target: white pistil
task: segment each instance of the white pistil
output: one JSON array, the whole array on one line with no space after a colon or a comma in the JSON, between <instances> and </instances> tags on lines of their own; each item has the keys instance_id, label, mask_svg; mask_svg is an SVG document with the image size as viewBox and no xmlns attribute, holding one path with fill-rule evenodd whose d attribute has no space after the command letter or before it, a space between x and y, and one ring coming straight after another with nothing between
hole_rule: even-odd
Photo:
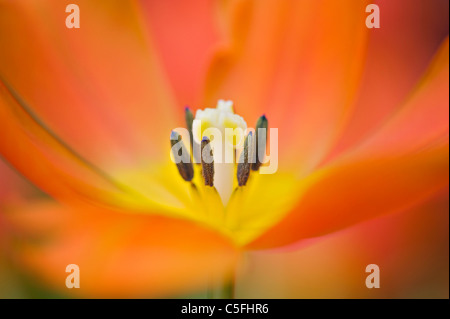
<instances>
[{"instance_id":1,"label":"white pistil","mask_svg":"<svg viewBox=\"0 0 450 319\"><path fill-rule=\"evenodd\" d=\"M214 185L216 188L221 198L224 205L228 202L233 190L234 168L234 163L227 163L223 162L216 162L218 160L214 154L214 167L215 175L214 179L215 181ZM233 147L225 146L225 148L228 148L228 151L233 151Z\"/></svg>"},{"instance_id":2,"label":"white pistil","mask_svg":"<svg viewBox=\"0 0 450 319\"><path fill-rule=\"evenodd\" d=\"M234 168L234 150L236 146L236 142L243 143L245 132L247 128L247 124L241 116L234 114L232 101L219 100L215 109L211 108L207 108L203 110L198 110L192 128L194 140L199 144L204 136L210 138L214 159L214 185L218 192L224 205L228 202L233 190ZM232 135L225 131L226 128L234 130Z\"/></svg>"}]
</instances>

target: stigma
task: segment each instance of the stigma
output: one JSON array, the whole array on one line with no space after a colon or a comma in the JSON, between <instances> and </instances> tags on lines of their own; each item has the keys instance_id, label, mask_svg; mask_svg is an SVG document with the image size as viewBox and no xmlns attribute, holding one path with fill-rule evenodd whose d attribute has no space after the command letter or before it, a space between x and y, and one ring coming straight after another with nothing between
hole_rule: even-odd
<instances>
[{"instance_id":1,"label":"stigma","mask_svg":"<svg viewBox=\"0 0 450 319\"><path fill-rule=\"evenodd\" d=\"M227 204L235 187L244 187L247 183L251 171L255 172L259 169L257 154L257 148L266 147L257 143L252 132L248 130L246 121L239 115L234 112L234 105L232 101L219 100L216 107L196 110L195 118L189 107L185 108L186 125L189 132L187 136L191 139L189 157L191 163L187 163L185 154L177 164L178 170L183 179L192 183L192 158L198 164L202 166L202 177L204 187L211 187L216 189L223 204ZM180 155L180 150L187 152L187 148L179 136L171 133L173 156ZM267 129L267 120L264 115L257 120L256 130L260 127Z\"/></svg>"}]
</instances>

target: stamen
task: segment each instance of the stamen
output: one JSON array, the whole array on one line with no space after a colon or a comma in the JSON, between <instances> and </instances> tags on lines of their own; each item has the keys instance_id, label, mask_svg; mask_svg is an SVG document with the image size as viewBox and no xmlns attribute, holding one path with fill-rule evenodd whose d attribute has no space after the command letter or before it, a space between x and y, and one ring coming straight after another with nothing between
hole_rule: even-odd
<instances>
[{"instance_id":1,"label":"stamen","mask_svg":"<svg viewBox=\"0 0 450 319\"><path fill-rule=\"evenodd\" d=\"M265 115L262 115L257 121L255 130L256 134L255 133L256 145L256 155L255 153L256 161L251 166L252 170L257 171L263 162L266 150L267 133L268 127L268 121ZM259 134L259 130L260 128L265 130L265 136L264 143L259 144L259 138L260 138ZM260 156L259 158L260 154L264 154L261 157Z\"/></svg>"},{"instance_id":2,"label":"stamen","mask_svg":"<svg viewBox=\"0 0 450 319\"><path fill-rule=\"evenodd\" d=\"M202 156L201 160L202 164L202 174L204 178L205 184L205 185L210 186L214 186L214 160L212 151L209 138L205 137L204 136L201 142L201 152Z\"/></svg>"},{"instance_id":3,"label":"stamen","mask_svg":"<svg viewBox=\"0 0 450 319\"><path fill-rule=\"evenodd\" d=\"M193 138L193 133L192 128L194 117L193 113L192 112L188 106L186 106L185 109L185 117L186 125L190 135L191 145L191 150L193 146L193 144L192 146Z\"/></svg>"},{"instance_id":4,"label":"stamen","mask_svg":"<svg viewBox=\"0 0 450 319\"><path fill-rule=\"evenodd\" d=\"M194 174L192 162L188 151L184 144L181 140L181 135L174 131L172 131L170 136L171 142L171 149L174 157L177 158L176 163L178 170L182 178L186 181L192 181Z\"/></svg>"},{"instance_id":5,"label":"stamen","mask_svg":"<svg viewBox=\"0 0 450 319\"><path fill-rule=\"evenodd\" d=\"M244 144L244 148L241 154L237 169L237 175L238 185L241 186L245 186L248 180L250 173L250 168L251 164L249 159L251 159L253 155L252 153L253 147L252 148L253 139L252 132L249 132L246 139Z\"/></svg>"}]
</instances>

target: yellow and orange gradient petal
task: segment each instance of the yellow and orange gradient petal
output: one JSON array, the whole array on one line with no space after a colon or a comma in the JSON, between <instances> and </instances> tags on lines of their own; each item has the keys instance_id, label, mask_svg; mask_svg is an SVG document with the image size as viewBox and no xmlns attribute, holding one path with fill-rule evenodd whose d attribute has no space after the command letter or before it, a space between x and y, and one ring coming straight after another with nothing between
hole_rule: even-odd
<instances>
[{"instance_id":1,"label":"yellow and orange gradient petal","mask_svg":"<svg viewBox=\"0 0 450 319\"><path fill-rule=\"evenodd\" d=\"M370 34L364 26L366 1L319 2L315 1L232 1L214 6L205 1L195 2L184 18L195 17L199 23L177 35L185 20L169 23L178 17L165 4L113 1L78 1L83 8L83 27L75 32L64 27L64 3L32 1L0 1L0 62L0 154L32 182L64 205L46 204L6 213L11 237L27 238L17 258L56 286L55 272L73 256L87 269L87 295L118 294L117 287L123 287L123 293L163 294L196 284L206 268L225 274L236 261L239 246L249 249L273 248L293 244L302 239L323 235L389 212L403 210L425 201L448 186L448 39L443 45L433 64L404 106L389 111L389 119L359 140L347 139L351 131L344 131L358 96ZM236 112L251 124L263 113L268 115L270 126L279 128L280 170L274 175L252 174L247 188L238 190L225 208L210 201L201 209L169 159L168 132L182 123L182 102L195 103L194 109L213 105L221 98L235 100ZM173 50L179 36L184 38L207 28L195 41L200 45L187 49L186 55ZM199 214L214 210L223 219L211 220ZM48 239L34 247L31 241L34 235ZM117 276L121 283L108 282Z\"/></svg>"}]
</instances>

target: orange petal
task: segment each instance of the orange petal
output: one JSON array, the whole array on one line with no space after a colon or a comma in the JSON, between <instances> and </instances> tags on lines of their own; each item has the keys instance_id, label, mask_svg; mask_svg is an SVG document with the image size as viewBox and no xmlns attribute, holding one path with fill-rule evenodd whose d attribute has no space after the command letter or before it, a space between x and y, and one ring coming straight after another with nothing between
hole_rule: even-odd
<instances>
[{"instance_id":1,"label":"orange petal","mask_svg":"<svg viewBox=\"0 0 450 319\"><path fill-rule=\"evenodd\" d=\"M448 185L449 164L448 141L443 145L419 152L400 156L369 157L364 159L343 161L317 172L308 178L306 182L311 184L292 211L280 222L254 242L250 244L248 248L269 248L281 246L293 243L301 239L324 235L380 215L407 209L426 200Z\"/></svg>"},{"instance_id":2,"label":"orange petal","mask_svg":"<svg viewBox=\"0 0 450 319\"><path fill-rule=\"evenodd\" d=\"M85 157L99 164L107 163L111 165L142 160L143 156L157 158L161 155L161 145L167 144L167 135L174 126L174 101L150 39L142 31L141 18L133 1L101 0L95 2L83 0L77 2L80 8L80 29L67 29L65 22L68 15L65 11L67 3L49 0L35 1L1 1L0 26L0 77L15 90L44 122L64 140Z\"/></svg>"},{"instance_id":3,"label":"orange petal","mask_svg":"<svg viewBox=\"0 0 450 319\"><path fill-rule=\"evenodd\" d=\"M14 190L16 190L18 186L18 179L10 167L8 167L6 163L0 158L0 207L4 201L14 195Z\"/></svg>"},{"instance_id":4,"label":"orange petal","mask_svg":"<svg viewBox=\"0 0 450 319\"><path fill-rule=\"evenodd\" d=\"M276 226L254 242L250 247L272 247L294 242L299 239L322 235L378 215L403 209L421 202L448 184L448 84L449 80L448 65L448 42L446 40L418 89L407 104L378 132L362 144L337 160L333 161L308 177L304 182L307 186L295 208Z\"/></svg>"},{"instance_id":5,"label":"orange petal","mask_svg":"<svg viewBox=\"0 0 450 319\"><path fill-rule=\"evenodd\" d=\"M210 230L206 229L195 223L151 215L136 215L96 209L92 207L64 207L49 203L41 203L23 209L6 212L4 217L10 242L8 247L16 247L8 252L10 257L42 283L69 296L100 297L163 297L171 294L187 292L194 289L203 289L211 276L227 276L237 261L238 253L231 241ZM65 285L66 267L70 264L77 264L80 269L80 289L67 289Z\"/></svg>"},{"instance_id":6,"label":"orange petal","mask_svg":"<svg viewBox=\"0 0 450 319\"><path fill-rule=\"evenodd\" d=\"M361 146L366 149L370 148L373 151L396 152L405 151L405 148L412 150L426 147L435 141L444 138L448 138L449 121L449 39L448 36L435 56L436 57L423 78L420 84L405 105L396 112L374 135L370 137Z\"/></svg>"},{"instance_id":7,"label":"orange petal","mask_svg":"<svg viewBox=\"0 0 450 319\"><path fill-rule=\"evenodd\" d=\"M154 39L158 55L164 66L180 107L180 114L182 111L181 106L189 105L196 108L200 106L206 72L210 60L220 39L219 26L217 19L218 2L207 0L196 0L187 2L183 0L169 1L141 1L140 2L145 22L149 33Z\"/></svg>"},{"instance_id":8,"label":"orange petal","mask_svg":"<svg viewBox=\"0 0 450 319\"><path fill-rule=\"evenodd\" d=\"M49 194L59 199L70 200L87 200L106 203L126 195L127 191L116 181L82 157L58 138L54 133L46 129L42 124L16 96L0 81L0 134L4 137L0 138L0 154L28 179Z\"/></svg>"},{"instance_id":9,"label":"orange petal","mask_svg":"<svg viewBox=\"0 0 450 319\"><path fill-rule=\"evenodd\" d=\"M355 93L364 60L367 29L365 23L365 7L368 2L347 0L335 2L305 1L239 1L230 11L227 30L231 41L213 60L207 79L206 95L206 104L211 105L219 98L235 100L237 113L245 117L251 127L263 112L269 118L269 127L279 128L280 161L295 165L300 170L307 171L313 167L329 149L346 116ZM293 154L303 154L294 160ZM295 139L295 147L291 146Z\"/></svg>"},{"instance_id":10,"label":"orange petal","mask_svg":"<svg viewBox=\"0 0 450 319\"><path fill-rule=\"evenodd\" d=\"M334 151L335 155L370 136L395 113L399 105L408 100L412 91L417 85L444 38L448 35L448 10L449 2L445 0L440 0L429 2L421 0L401 0L395 1L381 0L376 2L380 6L381 18L381 28L370 32L365 68L358 97L349 121Z\"/></svg>"},{"instance_id":11,"label":"orange petal","mask_svg":"<svg viewBox=\"0 0 450 319\"><path fill-rule=\"evenodd\" d=\"M237 279L238 284L236 298L412 298L449 298L449 257L449 224L448 189L426 205L404 213L394 214L372 220L316 240L313 244L298 250L279 251L275 253L260 251L248 254L248 264ZM365 279L369 274L364 271L369 264L378 264L381 272L381 289L367 289Z\"/></svg>"},{"instance_id":12,"label":"orange petal","mask_svg":"<svg viewBox=\"0 0 450 319\"><path fill-rule=\"evenodd\" d=\"M35 187L8 164L0 157L0 212L2 206L14 202L22 202L25 200L37 197L43 195L41 191Z\"/></svg>"}]
</instances>

